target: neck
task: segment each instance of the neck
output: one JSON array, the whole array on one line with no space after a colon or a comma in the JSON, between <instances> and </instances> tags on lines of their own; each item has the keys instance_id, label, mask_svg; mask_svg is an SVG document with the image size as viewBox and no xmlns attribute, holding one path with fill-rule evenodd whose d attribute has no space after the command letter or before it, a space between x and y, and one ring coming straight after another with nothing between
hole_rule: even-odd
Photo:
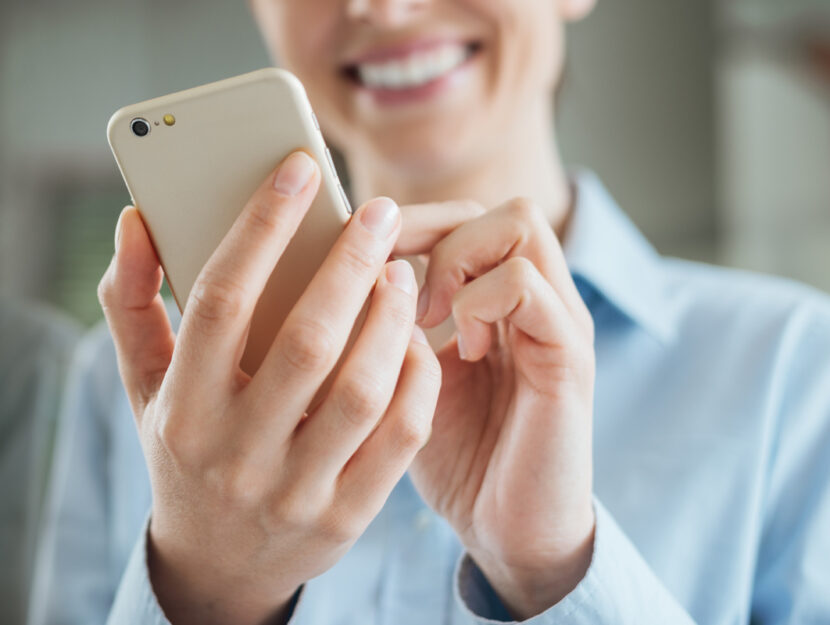
<instances>
[{"instance_id":1,"label":"neck","mask_svg":"<svg viewBox=\"0 0 830 625\"><path fill-rule=\"evenodd\" d=\"M570 187L555 142L555 135L549 103L545 100L533 114L522 116L526 122L512 128L505 141L500 142L497 150L459 170L456 175L424 183L424 178L383 166L379 159L366 154L346 153L354 198L359 203L381 195L391 197L402 205L463 199L475 200L489 210L513 198L522 197L530 199L545 212L549 221L560 236L564 230L572 202Z\"/></svg>"}]
</instances>

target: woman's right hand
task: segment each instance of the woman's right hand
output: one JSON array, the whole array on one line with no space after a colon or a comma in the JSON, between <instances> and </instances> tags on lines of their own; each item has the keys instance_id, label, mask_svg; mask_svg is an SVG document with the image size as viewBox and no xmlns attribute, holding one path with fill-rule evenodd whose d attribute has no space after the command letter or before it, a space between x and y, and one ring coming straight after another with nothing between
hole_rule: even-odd
<instances>
[{"instance_id":1,"label":"woman's right hand","mask_svg":"<svg viewBox=\"0 0 830 625\"><path fill-rule=\"evenodd\" d=\"M386 263L400 229L399 211L391 200L378 199L360 207L282 327L260 369L250 378L238 366L251 314L269 275L317 193L321 178L316 163L302 152L287 158L256 192L202 271L187 301L178 337L173 334L159 292L163 273L141 218L134 208L126 208L119 219L115 256L100 284L99 296L116 345L119 367L136 419L154 493L147 554L152 584L161 606L172 623L258 623L284 620L287 603L300 585L331 567L365 530L428 437L441 379L437 359L414 323L417 289L411 267L403 261ZM354 322L374 287L367 319L324 401L305 419L306 408L342 353Z\"/></svg>"}]
</instances>

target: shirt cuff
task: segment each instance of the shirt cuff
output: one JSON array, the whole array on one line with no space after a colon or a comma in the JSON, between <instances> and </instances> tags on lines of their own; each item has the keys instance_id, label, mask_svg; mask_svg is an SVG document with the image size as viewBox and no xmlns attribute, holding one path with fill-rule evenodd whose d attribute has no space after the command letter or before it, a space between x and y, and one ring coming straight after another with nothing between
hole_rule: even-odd
<instances>
[{"instance_id":1,"label":"shirt cuff","mask_svg":"<svg viewBox=\"0 0 830 625\"><path fill-rule=\"evenodd\" d=\"M147 562L147 539L150 519L149 514L145 521L122 578L108 620L108 625L172 625L164 613L152 588ZM305 590L305 584L298 589L293 598L288 625L298 625L297 617Z\"/></svg>"},{"instance_id":2,"label":"shirt cuff","mask_svg":"<svg viewBox=\"0 0 830 625\"><path fill-rule=\"evenodd\" d=\"M526 625L594 625L623 623L695 625L691 618L656 577L604 506L595 497L594 504L596 523L592 560L586 575L572 592L545 612L521 622ZM457 564L454 579L454 596L469 625L484 625L498 623L519 623L512 618L483 574L468 554L464 553Z\"/></svg>"}]
</instances>

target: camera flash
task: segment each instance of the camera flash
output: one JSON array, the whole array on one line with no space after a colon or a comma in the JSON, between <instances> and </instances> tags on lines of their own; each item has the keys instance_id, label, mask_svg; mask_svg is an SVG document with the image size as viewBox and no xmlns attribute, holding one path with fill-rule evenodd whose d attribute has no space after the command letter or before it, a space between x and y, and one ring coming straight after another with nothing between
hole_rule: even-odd
<instances>
[{"instance_id":1,"label":"camera flash","mask_svg":"<svg viewBox=\"0 0 830 625\"><path fill-rule=\"evenodd\" d=\"M174 125L176 121L175 117L171 114L165 114L163 118L164 123L168 126L172 126Z\"/></svg>"}]
</instances>

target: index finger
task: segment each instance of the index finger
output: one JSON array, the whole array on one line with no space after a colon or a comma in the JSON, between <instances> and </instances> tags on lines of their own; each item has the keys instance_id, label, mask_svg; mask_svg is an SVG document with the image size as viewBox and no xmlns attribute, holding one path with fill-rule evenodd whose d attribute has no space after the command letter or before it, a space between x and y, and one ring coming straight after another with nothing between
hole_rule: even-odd
<instances>
[{"instance_id":1,"label":"index finger","mask_svg":"<svg viewBox=\"0 0 830 625\"><path fill-rule=\"evenodd\" d=\"M485 213L486 209L480 204L471 200L454 201L409 205L401 207L402 229L393 252L397 256L424 254L429 253L434 246L451 232L461 225L479 217Z\"/></svg>"},{"instance_id":2,"label":"index finger","mask_svg":"<svg viewBox=\"0 0 830 625\"><path fill-rule=\"evenodd\" d=\"M187 300L171 369L171 374L187 376L189 371L198 370L209 383L233 382L238 371L237 357L255 306L268 279L315 197L320 183L320 171L314 160L304 152L298 151L287 157L263 183L248 202L200 273Z\"/></svg>"},{"instance_id":3,"label":"index finger","mask_svg":"<svg viewBox=\"0 0 830 625\"><path fill-rule=\"evenodd\" d=\"M399 208L389 198L376 198L357 210L285 320L249 388L251 394L283 407L289 413L300 415L306 410L341 356L354 326L359 324L358 317L390 253L400 228ZM295 423L281 422L274 427L293 429Z\"/></svg>"},{"instance_id":4,"label":"index finger","mask_svg":"<svg viewBox=\"0 0 830 625\"><path fill-rule=\"evenodd\" d=\"M480 276L513 257L525 257L535 265L541 274L558 292L572 314L583 321L587 329L589 315L570 274L564 254L554 231L540 209L529 200L514 199L488 213L479 219L461 225L437 244L430 257L425 285L422 290L421 315L420 324L426 328L431 328L450 315L452 298L465 283Z\"/></svg>"}]
</instances>

